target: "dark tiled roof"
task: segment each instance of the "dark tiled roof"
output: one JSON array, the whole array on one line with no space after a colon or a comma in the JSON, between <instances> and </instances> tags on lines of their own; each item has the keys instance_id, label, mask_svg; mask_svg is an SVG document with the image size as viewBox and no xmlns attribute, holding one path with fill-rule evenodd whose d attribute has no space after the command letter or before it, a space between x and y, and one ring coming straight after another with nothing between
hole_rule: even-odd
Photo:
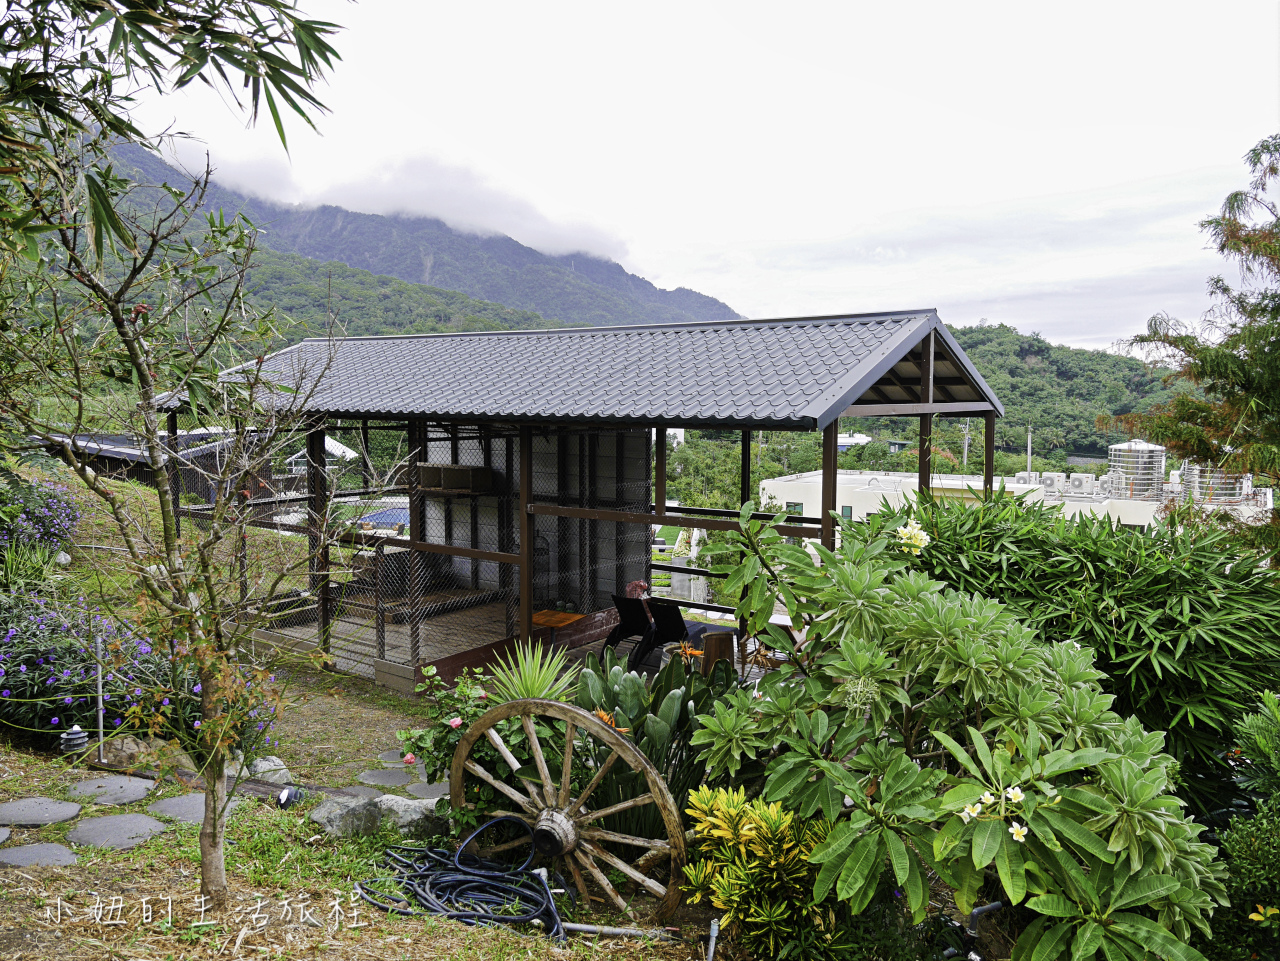
<instances>
[{"instance_id":1,"label":"dark tiled roof","mask_svg":"<svg viewBox=\"0 0 1280 961\"><path fill-rule=\"evenodd\" d=\"M303 371L319 371L331 355L332 360L306 410L350 417L428 417L449 420L570 421L807 429L826 426L931 329L944 330L934 310L800 319L438 335L307 340L269 357L266 369L291 382ZM983 395L996 404L993 394L965 361Z\"/></svg>"}]
</instances>

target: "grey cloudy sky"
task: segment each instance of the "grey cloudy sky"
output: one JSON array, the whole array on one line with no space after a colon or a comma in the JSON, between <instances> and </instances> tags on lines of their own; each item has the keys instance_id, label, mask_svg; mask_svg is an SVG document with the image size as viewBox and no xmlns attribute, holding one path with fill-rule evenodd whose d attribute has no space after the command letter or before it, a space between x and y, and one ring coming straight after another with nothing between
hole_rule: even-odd
<instances>
[{"instance_id":1,"label":"grey cloudy sky","mask_svg":"<svg viewBox=\"0 0 1280 961\"><path fill-rule=\"evenodd\" d=\"M431 214L465 229L502 232L549 253L583 249L609 257L664 287L687 286L718 297L746 316L762 317L936 306L953 326L988 318L1080 346L1104 346L1135 331L1157 310L1188 317L1205 309L1205 278L1224 269L1196 226L1245 180L1243 152L1280 126L1280 13L1275 2L1058 4L647 2L639 6L578 2L449 4L416 0L302 0L307 13L347 27L336 41L344 59L322 95L333 111L319 120L319 137L294 122L288 158L266 126L249 131L231 110L203 91L150 102L142 110L150 125L173 123L205 141L176 148L190 162L208 148L223 182L279 201L337 204L366 212Z\"/></svg>"}]
</instances>

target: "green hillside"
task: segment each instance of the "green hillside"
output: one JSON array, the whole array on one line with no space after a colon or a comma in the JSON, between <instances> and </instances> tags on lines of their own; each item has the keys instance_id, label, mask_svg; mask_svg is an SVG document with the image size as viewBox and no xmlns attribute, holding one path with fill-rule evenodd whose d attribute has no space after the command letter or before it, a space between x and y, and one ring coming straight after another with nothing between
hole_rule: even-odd
<instances>
[{"instance_id":1,"label":"green hillside","mask_svg":"<svg viewBox=\"0 0 1280 961\"><path fill-rule=\"evenodd\" d=\"M997 438L1001 446L1025 445L1026 425L1031 424L1036 449L1042 452L1050 446L1078 454L1105 454L1107 444L1128 438L1098 433L1096 418L1146 410L1187 389L1185 384L1165 385L1162 378L1170 372L1151 369L1138 359L1105 352L1050 344L1037 334L1023 335L1004 324L953 328L953 335L1005 406L1006 414L1000 423Z\"/></svg>"},{"instance_id":2,"label":"green hillside","mask_svg":"<svg viewBox=\"0 0 1280 961\"><path fill-rule=\"evenodd\" d=\"M350 336L430 333L498 329L528 329L555 326L533 312L473 299L465 294L372 274L337 262L323 262L259 247L248 281L249 301L262 308L273 306L297 324L286 331L288 341L325 333L331 314L339 330Z\"/></svg>"}]
</instances>

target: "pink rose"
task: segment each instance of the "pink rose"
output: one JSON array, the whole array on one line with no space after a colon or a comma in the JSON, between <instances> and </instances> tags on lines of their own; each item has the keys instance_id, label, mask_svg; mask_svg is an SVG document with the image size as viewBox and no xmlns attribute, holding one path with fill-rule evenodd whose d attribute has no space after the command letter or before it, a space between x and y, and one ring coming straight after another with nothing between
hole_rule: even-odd
<instances>
[{"instance_id":1,"label":"pink rose","mask_svg":"<svg viewBox=\"0 0 1280 961\"><path fill-rule=\"evenodd\" d=\"M483 698L487 698L488 694L484 691L479 692L479 697L483 699Z\"/></svg>"},{"instance_id":2,"label":"pink rose","mask_svg":"<svg viewBox=\"0 0 1280 961\"><path fill-rule=\"evenodd\" d=\"M462 725L462 719L459 717L455 717L447 722L451 728L456 729Z\"/></svg>"},{"instance_id":3,"label":"pink rose","mask_svg":"<svg viewBox=\"0 0 1280 961\"><path fill-rule=\"evenodd\" d=\"M407 753L403 760L405 764L411 764L415 763L416 759L414 753Z\"/></svg>"}]
</instances>

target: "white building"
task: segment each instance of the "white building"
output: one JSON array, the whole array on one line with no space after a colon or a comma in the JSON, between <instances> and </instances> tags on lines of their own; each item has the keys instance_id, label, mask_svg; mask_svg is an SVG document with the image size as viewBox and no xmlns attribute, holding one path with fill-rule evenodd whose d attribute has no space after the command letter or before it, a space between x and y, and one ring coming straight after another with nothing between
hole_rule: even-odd
<instances>
[{"instance_id":1,"label":"white building","mask_svg":"<svg viewBox=\"0 0 1280 961\"><path fill-rule=\"evenodd\" d=\"M1060 504L1066 517L1084 513L1109 516L1124 526L1144 527L1152 523L1161 507L1170 500L1181 499L1181 484L1164 483L1160 498L1132 499L1122 484L1110 482L1109 474L1099 479L1090 474L1064 474L1024 475L994 479L997 487L1003 482L1008 493L1028 495L1028 501ZM915 473L840 470L837 475L836 511L848 520L860 520L879 511L884 501L894 508L904 505L918 491ZM762 481L759 486L760 503L769 504L771 500L790 513L816 517L820 512L821 471L812 471ZM929 487L934 496L974 502L981 498L982 477L969 475L934 474ZM1269 488L1253 489L1230 503L1202 502L1209 506L1225 506L1246 521L1263 521L1272 509L1272 493Z\"/></svg>"}]
</instances>

